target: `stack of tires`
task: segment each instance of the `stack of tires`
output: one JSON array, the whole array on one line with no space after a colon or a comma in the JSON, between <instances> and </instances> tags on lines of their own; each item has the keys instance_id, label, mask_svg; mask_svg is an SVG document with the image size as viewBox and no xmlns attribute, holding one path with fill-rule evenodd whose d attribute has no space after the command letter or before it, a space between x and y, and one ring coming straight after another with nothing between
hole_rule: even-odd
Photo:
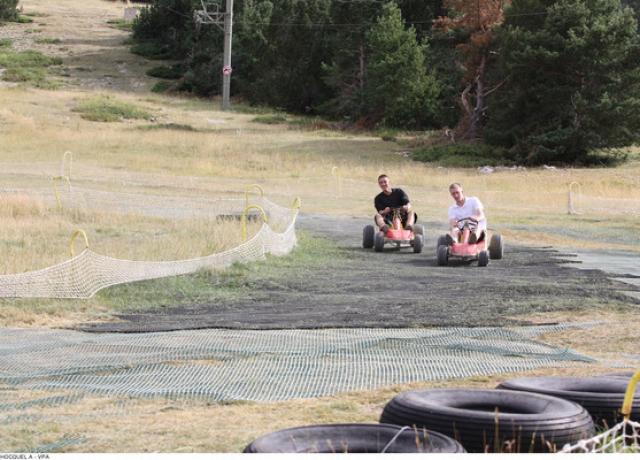
<instances>
[{"instance_id":1,"label":"stack of tires","mask_svg":"<svg viewBox=\"0 0 640 460\"><path fill-rule=\"evenodd\" d=\"M613 375L590 377L529 377L512 379L500 384L497 388L538 393L563 398L581 405L590 413L596 425L610 428L623 419L620 413L631 374ZM640 387L636 391L631 410L631 420L640 422Z\"/></svg>"},{"instance_id":2,"label":"stack of tires","mask_svg":"<svg viewBox=\"0 0 640 460\"><path fill-rule=\"evenodd\" d=\"M283 430L268 434L255 440L245 448L244 453L461 453L466 451L457 441L439 433L388 424L336 424L334 425L320 425L300 427Z\"/></svg>"},{"instance_id":3,"label":"stack of tires","mask_svg":"<svg viewBox=\"0 0 640 460\"><path fill-rule=\"evenodd\" d=\"M504 452L517 453L540 452L554 452L566 444L593 436L594 425L590 416L584 408L573 402L550 396L509 390L443 389L404 392L389 402L384 409L380 422L423 427L455 438L470 452Z\"/></svg>"},{"instance_id":4,"label":"stack of tires","mask_svg":"<svg viewBox=\"0 0 640 460\"><path fill-rule=\"evenodd\" d=\"M257 439L246 447L245 452L278 452L299 453L303 452L380 453L388 452L403 453L435 452L439 453L482 452L534 453L559 451L565 444L571 444L594 436L596 425L611 427L622 419L620 412L631 373L594 377L530 377L508 380L493 390L473 389L435 389L411 391L399 394L385 405L379 424L318 425L288 429L269 434ZM640 422L640 390L636 390L630 418Z\"/></svg>"}]
</instances>

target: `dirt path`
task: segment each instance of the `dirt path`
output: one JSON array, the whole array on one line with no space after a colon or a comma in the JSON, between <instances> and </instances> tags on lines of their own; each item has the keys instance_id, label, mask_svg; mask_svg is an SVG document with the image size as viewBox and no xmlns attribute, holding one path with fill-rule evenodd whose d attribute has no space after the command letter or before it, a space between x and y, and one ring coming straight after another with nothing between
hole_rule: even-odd
<instances>
[{"instance_id":1,"label":"dirt path","mask_svg":"<svg viewBox=\"0 0 640 460\"><path fill-rule=\"evenodd\" d=\"M597 308L610 305L638 305L640 301L622 292L640 290L610 278L602 271L579 269L570 263L575 257L549 249L533 248L507 244L503 260L491 262L488 268L478 268L475 263L467 264L460 263L445 267L437 266L434 250L437 231L432 223L427 223L427 238L424 254L414 254L409 250L386 250L382 254L362 249L360 237L365 220L306 215L300 218L299 227L319 237L328 238L337 245L337 254L332 263L303 270L295 266L286 267L267 278L248 279L249 294L243 298L212 304L207 302L153 309L139 313L118 315L120 322L83 325L82 330L101 332L129 332L208 328L268 329L281 328L462 326L496 326L522 323L512 317L544 312Z\"/></svg>"},{"instance_id":2,"label":"dirt path","mask_svg":"<svg viewBox=\"0 0 640 460\"><path fill-rule=\"evenodd\" d=\"M13 48L19 51L34 49L51 56L62 57L61 80L62 86L91 90L123 91L136 93L147 92L156 80L145 75L145 70L160 65L131 54L124 43L130 33L118 29L107 21L124 19L124 3L119 1L77 0L22 0L20 4L25 15L29 15L35 21L30 24L7 23L0 28L0 38L11 39ZM50 43L43 43L43 39L49 39Z\"/></svg>"}]
</instances>

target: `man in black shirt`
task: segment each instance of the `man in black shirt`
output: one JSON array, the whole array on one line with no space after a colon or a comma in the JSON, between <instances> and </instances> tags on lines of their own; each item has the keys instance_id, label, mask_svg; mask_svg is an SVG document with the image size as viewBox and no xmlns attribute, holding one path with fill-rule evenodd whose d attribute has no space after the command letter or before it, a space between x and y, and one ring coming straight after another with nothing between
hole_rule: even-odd
<instances>
[{"instance_id":1,"label":"man in black shirt","mask_svg":"<svg viewBox=\"0 0 640 460\"><path fill-rule=\"evenodd\" d=\"M385 173L378 177L378 183L382 191L374 198L374 205L377 212L374 218L377 225L382 232L386 234L393 219L393 208L400 208L401 217L404 228L411 231L415 222L415 214L412 209L408 196L401 188L392 188L389 178Z\"/></svg>"}]
</instances>

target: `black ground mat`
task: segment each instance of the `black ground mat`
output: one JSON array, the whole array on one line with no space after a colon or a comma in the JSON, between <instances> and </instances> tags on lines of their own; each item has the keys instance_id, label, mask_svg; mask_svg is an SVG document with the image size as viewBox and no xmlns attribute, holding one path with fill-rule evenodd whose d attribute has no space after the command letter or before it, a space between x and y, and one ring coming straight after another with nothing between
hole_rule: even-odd
<instances>
[{"instance_id":1,"label":"black ground mat","mask_svg":"<svg viewBox=\"0 0 640 460\"><path fill-rule=\"evenodd\" d=\"M333 263L302 272L294 269L276 281L253 279L249 294L242 298L214 304L204 303L168 306L127 314L120 314L116 322L81 324L76 329L95 332L144 332L210 328L252 329L408 327L451 326L467 327L523 324L507 317L519 314L593 307L614 301L638 305L640 301L619 292L630 287L611 278L600 270L582 270L565 262L575 260L572 255L560 253L549 248L536 248L513 245L506 241L504 259L490 262L489 267L479 268L476 263L452 263L445 267L437 266L435 251L436 238L442 229L435 230L433 224L426 223L426 241L423 254L413 254L410 249L398 250L390 248L379 254L361 247L362 227L369 222L363 219L300 216L299 227L319 237L330 238L339 247L340 257Z\"/></svg>"}]
</instances>

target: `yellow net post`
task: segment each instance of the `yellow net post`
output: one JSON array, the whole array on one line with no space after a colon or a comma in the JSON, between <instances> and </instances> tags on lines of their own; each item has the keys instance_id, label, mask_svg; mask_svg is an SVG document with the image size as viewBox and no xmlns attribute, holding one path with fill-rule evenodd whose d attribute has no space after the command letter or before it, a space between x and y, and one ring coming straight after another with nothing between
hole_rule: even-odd
<instances>
[{"instance_id":1,"label":"yellow net post","mask_svg":"<svg viewBox=\"0 0 640 460\"><path fill-rule=\"evenodd\" d=\"M342 196L342 183L340 175L339 169L337 166L333 166L331 172L331 173L335 180L335 186L336 192L338 197Z\"/></svg>"},{"instance_id":2,"label":"yellow net post","mask_svg":"<svg viewBox=\"0 0 640 460\"><path fill-rule=\"evenodd\" d=\"M254 189L256 189L260 195L260 199L264 197L264 191L262 187L260 185L256 184L252 184L245 189L245 206L249 206L249 193Z\"/></svg>"},{"instance_id":3,"label":"yellow net post","mask_svg":"<svg viewBox=\"0 0 640 460\"><path fill-rule=\"evenodd\" d=\"M254 209L260 211L263 219L264 223L268 223L267 215L262 207L255 205L248 205L244 210L242 217L242 238L244 242L247 238L247 218L249 210Z\"/></svg>"},{"instance_id":4,"label":"yellow net post","mask_svg":"<svg viewBox=\"0 0 640 460\"><path fill-rule=\"evenodd\" d=\"M75 256L74 244L76 239L79 235L82 235L84 239L85 243L85 249L89 247L88 237L87 236L85 231L81 229L76 229L72 234L70 240L69 246L71 258Z\"/></svg>"},{"instance_id":5,"label":"yellow net post","mask_svg":"<svg viewBox=\"0 0 640 460\"><path fill-rule=\"evenodd\" d=\"M57 182L59 181L61 182L66 180L68 187L69 192L71 188L69 177L65 176L54 176L56 177L52 177L52 184L55 196L58 209L62 212L63 208L59 192L58 193Z\"/></svg>"},{"instance_id":6,"label":"yellow net post","mask_svg":"<svg viewBox=\"0 0 640 460\"><path fill-rule=\"evenodd\" d=\"M637 385L640 380L640 369L633 374L627 387L623 404L621 411L625 421L628 421L630 418L635 390Z\"/></svg>"},{"instance_id":7,"label":"yellow net post","mask_svg":"<svg viewBox=\"0 0 640 460\"><path fill-rule=\"evenodd\" d=\"M299 197L295 197L293 201L291 207L293 215L294 214L298 212L301 207L301 200Z\"/></svg>"},{"instance_id":8,"label":"yellow net post","mask_svg":"<svg viewBox=\"0 0 640 460\"><path fill-rule=\"evenodd\" d=\"M578 193L580 193L580 184L577 182L573 182L569 184L568 195L568 214L571 215L577 214L579 213L575 210L574 203L574 196L573 191L574 187L578 188Z\"/></svg>"},{"instance_id":9,"label":"yellow net post","mask_svg":"<svg viewBox=\"0 0 640 460\"><path fill-rule=\"evenodd\" d=\"M70 181L72 169L72 152L70 151L66 151L63 155L61 166L60 174L61 178L66 176ZM68 171L65 175L65 166L67 158L68 158Z\"/></svg>"}]
</instances>

